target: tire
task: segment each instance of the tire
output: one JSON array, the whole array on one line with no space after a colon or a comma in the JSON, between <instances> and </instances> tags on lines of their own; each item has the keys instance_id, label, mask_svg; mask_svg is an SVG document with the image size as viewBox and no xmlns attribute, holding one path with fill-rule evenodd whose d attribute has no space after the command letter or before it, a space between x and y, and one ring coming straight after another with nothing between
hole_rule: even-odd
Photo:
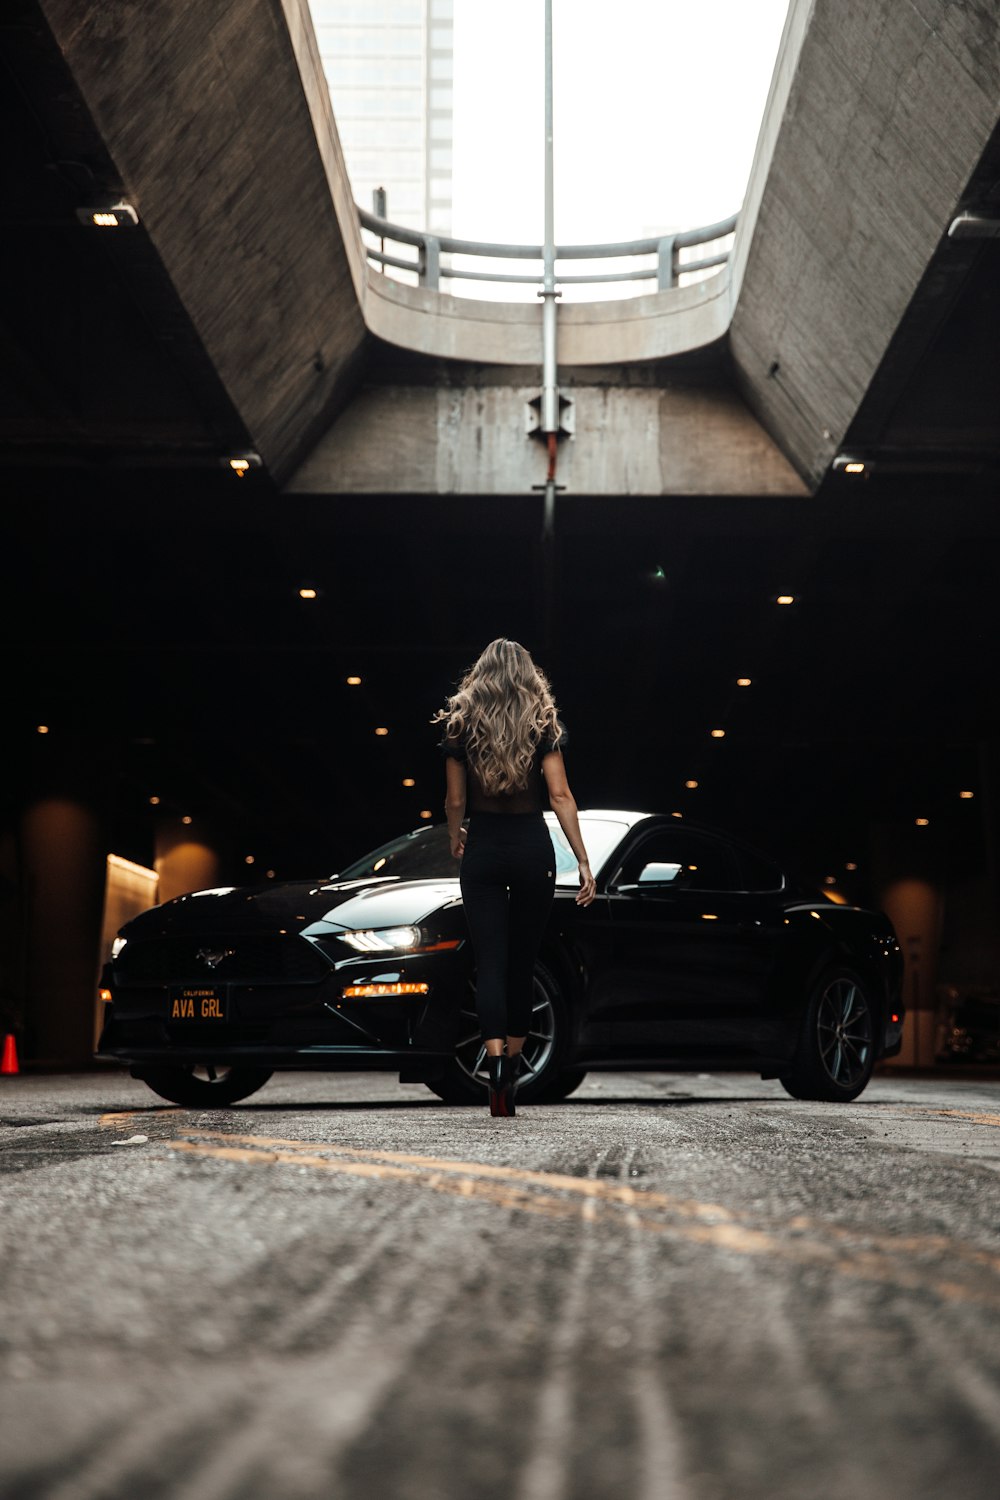
<instances>
[{"instance_id":1,"label":"tire","mask_svg":"<svg viewBox=\"0 0 1000 1500\"><path fill-rule=\"evenodd\" d=\"M535 968L532 1025L523 1048L523 1062L516 1095L517 1101L527 1104L545 1102L565 1097L561 1089L563 1072L577 1072L563 1068L563 1061L568 1054L570 1022L568 1005L558 981L545 965L538 963ZM425 1085L446 1103L460 1105L485 1105L487 1097L488 1075L475 1006L475 989L470 980L468 999L461 1010L462 1034L456 1046L456 1056L447 1066L442 1076ZM585 1076L581 1071L579 1078L565 1089L568 1094Z\"/></svg>"},{"instance_id":2,"label":"tire","mask_svg":"<svg viewBox=\"0 0 1000 1500\"><path fill-rule=\"evenodd\" d=\"M871 1077L875 1059L876 1012L866 983L853 969L839 965L823 971L814 985L807 1004L793 1066L779 1081L788 1094L797 1099L848 1102L861 1095Z\"/></svg>"},{"instance_id":3,"label":"tire","mask_svg":"<svg viewBox=\"0 0 1000 1500\"><path fill-rule=\"evenodd\" d=\"M270 1078L273 1070L254 1067L192 1064L151 1068L138 1075L159 1096L179 1105L207 1108L223 1107L248 1097L260 1089Z\"/></svg>"}]
</instances>

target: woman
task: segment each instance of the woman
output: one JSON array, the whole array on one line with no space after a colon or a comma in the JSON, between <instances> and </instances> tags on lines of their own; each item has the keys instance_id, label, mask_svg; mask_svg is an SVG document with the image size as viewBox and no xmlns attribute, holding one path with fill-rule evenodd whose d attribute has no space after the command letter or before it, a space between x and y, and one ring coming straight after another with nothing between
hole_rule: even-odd
<instances>
[{"instance_id":1,"label":"woman","mask_svg":"<svg viewBox=\"0 0 1000 1500\"><path fill-rule=\"evenodd\" d=\"M595 887L561 753L568 736L558 718L550 683L522 644L498 637L487 646L431 722L444 721L444 735L438 746L446 756L446 812L453 857L461 860L460 884L477 966L477 1010L489 1068L491 1115L512 1116L521 1050L531 1024L534 966L555 890L555 855L542 810L542 785L579 864L580 888L575 901L583 907L594 901ZM468 805L468 832L461 826Z\"/></svg>"}]
</instances>

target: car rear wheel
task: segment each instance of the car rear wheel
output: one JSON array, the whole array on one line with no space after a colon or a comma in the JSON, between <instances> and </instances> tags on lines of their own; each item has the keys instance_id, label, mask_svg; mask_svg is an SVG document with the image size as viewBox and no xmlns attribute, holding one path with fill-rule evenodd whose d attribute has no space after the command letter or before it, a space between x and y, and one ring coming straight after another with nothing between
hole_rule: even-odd
<instances>
[{"instance_id":1,"label":"car rear wheel","mask_svg":"<svg viewBox=\"0 0 1000 1500\"><path fill-rule=\"evenodd\" d=\"M569 1047L569 1010L562 991L556 979L545 966L538 964L535 970L531 1025L523 1047L521 1068L516 1097L524 1104L546 1102L564 1097L560 1089L565 1070L562 1065ZM475 1006L475 990L470 980L468 997L461 1011L461 1028L455 1056L441 1077L426 1085L446 1103L485 1105L488 1085L488 1069ZM564 1092L569 1092L578 1085L574 1081Z\"/></svg>"},{"instance_id":2,"label":"car rear wheel","mask_svg":"<svg viewBox=\"0 0 1000 1500\"><path fill-rule=\"evenodd\" d=\"M847 1102L859 1096L870 1080L875 1060L875 1028L874 1009L864 982L853 970L841 966L825 971L814 987L807 1005L793 1068L779 1080L793 1098Z\"/></svg>"},{"instance_id":3,"label":"car rear wheel","mask_svg":"<svg viewBox=\"0 0 1000 1500\"><path fill-rule=\"evenodd\" d=\"M180 1065L146 1069L139 1075L156 1094L174 1103L205 1108L223 1107L248 1097L261 1088L271 1078L272 1070L252 1067L205 1064Z\"/></svg>"}]
</instances>

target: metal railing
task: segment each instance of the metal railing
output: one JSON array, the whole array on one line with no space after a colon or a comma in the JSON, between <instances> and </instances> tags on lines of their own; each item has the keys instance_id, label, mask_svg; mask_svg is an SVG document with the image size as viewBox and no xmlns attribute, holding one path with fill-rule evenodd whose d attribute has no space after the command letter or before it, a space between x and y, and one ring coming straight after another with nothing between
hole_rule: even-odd
<instances>
[{"instance_id":1,"label":"metal railing","mask_svg":"<svg viewBox=\"0 0 1000 1500\"><path fill-rule=\"evenodd\" d=\"M367 260L384 273L388 267L416 274L418 285L439 291L442 279L535 285L542 287L543 273L511 273L472 270L442 262L442 255L452 255L543 262L542 245L514 245L464 240L407 228L357 207L360 226L379 239L377 247L364 240ZM555 261L623 259L655 255L656 264L607 273L558 274L556 280L562 285L655 280L657 291L678 287L680 275L719 267L729 259L729 247L695 260L681 261L678 252L725 238L735 230L737 215L715 224L663 236L607 244L555 246ZM406 257L386 248L386 244L415 248L416 257Z\"/></svg>"}]
</instances>

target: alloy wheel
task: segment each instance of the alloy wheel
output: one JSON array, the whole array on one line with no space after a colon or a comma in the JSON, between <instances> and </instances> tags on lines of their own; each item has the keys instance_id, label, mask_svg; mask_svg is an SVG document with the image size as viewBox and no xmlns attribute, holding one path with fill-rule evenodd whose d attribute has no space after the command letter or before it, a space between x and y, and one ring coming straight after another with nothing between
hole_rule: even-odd
<instances>
[{"instance_id":1,"label":"alloy wheel","mask_svg":"<svg viewBox=\"0 0 1000 1500\"><path fill-rule=\"evenodd\" d=\"M820 998L817 1011L817 1038L820 1056L825 1072L838 1088L851 1089L866 1074L872 1047L872 1019L867 999L861 987L852 979L840 977L831 981Z\"/></svg>"},{"instance_id":2,"label":"alloy wheel","mask_svg":"<svg viewBox=\"0 0 1000 1500\"><path fill-rule=\"evenodd\" d=\"M524 1084L543 1074L551 1059L555 1042L556 1020L552 1000L537 974L534 979L534 996L530 1028L523 1047L520 1082ZM486 1090L489 1079L485 1047L482 1041L475 1004L475 988L470 980L469 985L470 994L468 1004L461 1009L463 1034L456 1046L456 1060L463 1073L476 1084Z\"/></svg>"}]
</instances>

